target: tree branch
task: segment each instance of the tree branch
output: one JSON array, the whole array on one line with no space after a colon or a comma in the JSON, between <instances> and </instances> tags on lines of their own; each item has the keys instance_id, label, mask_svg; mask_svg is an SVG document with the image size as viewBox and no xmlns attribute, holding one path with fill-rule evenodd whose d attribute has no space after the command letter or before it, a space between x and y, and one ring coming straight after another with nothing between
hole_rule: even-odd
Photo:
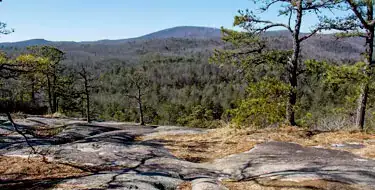
<instances>
[{"instance_id":1,"label":"tree branch","mask_svg":"<svg viewBox=\"0 0 375 190\"><path fill-rule=\"evenodd\" d=\"M328 28L322 27L318 27L316 28L313 30L312 30L310 34L304 36L299 39L299 42L301 42L305 40L306 40L311 37L317 33L322 30L326 29Z\"/></svg>"},{"instance_id":2,"label":"tree branch","mask_svg":"<svg viewBox=\"0 0 375 190\"><path fill-rule=\"evenodd\" d=\"M248 22L252 22L260 24L268 24L265 26L254 30L260 33L261 32L263 32L271 28L276 27L282 27L286 28L289 32L293 33L293 31L290 26L290 25L285 24L281 23L275 23L271 21L263 20L256 19L251 17L248 17L247 20Z\"/></svg>"},{"instance_id":3,"label":"tree branch","mask_svg":"<svg viewBox=\"0 0 375 190\"><path fill-rule=\"evenodd\" d=\"M28 145L31 149L34 154L38 153L37 152L35 148L33 147L29 141L27 136L19 129L17 124L13 121L11 114L8 112L6 112L7 117L8 119L11 123L16 132L22 136L23 136L23 137Z\"/></svg>"},{"instance_id":4,"label":"tree branch","mask_svg":"<svg viewBox=\"0 0 375 190\"><path fill-rule=\"evenodd\" d=\"M352 10L357 17L360 21L365 27L365 28L369 28L370 27L369 25L363 17L361 12L358 9L358 7L353 0L346 0L351 7Z\"/></svg>"}]
</instances>

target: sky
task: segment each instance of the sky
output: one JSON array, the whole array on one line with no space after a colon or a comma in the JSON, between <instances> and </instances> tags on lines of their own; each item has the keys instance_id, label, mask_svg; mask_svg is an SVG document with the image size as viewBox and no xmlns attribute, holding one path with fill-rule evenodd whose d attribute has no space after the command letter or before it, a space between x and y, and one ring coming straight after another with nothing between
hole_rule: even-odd
<instances>
[{"instance_id":1,"label":"sky","mask_svg":"<svg viewBox=\"0 0 375 190\"><path fill-rule=\"evenodd\" d=\"M12 34L0 36L0 42L11 42L32 39L44 39L54 41L92 41L104 39L122 39L140 36L160 30L177 26L203 26L220 28L222 26L229 28L232 27L234 17L240 9L245 9L256 10L257 7L249 0L138 0L3 0L0 6L0 21L8 24L8 27L16 30ZM263 15L267 19L274 21L285 21L286 18L277 17L277 7L275 7ZM307 31L312 24L316 23L316 19L312 18L307 18L306 23L309 23L303 26L303 30Z\"/></svg>"}]
</instances>

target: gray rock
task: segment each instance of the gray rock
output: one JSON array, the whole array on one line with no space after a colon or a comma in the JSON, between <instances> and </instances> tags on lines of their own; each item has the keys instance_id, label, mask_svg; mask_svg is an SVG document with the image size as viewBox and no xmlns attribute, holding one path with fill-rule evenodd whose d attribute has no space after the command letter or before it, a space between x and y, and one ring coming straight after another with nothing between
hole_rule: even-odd
<instances>
[{"instance_id":1,"label":"gray rock","mask_svg":"<svg viewBox=\"0 0 375 190\"><path fill-rule=\"evenodd\" d=\"M293 179L304 178L310 174L321 179L337 181L346 183L367 185L375 189L375 161L370 159L365 159L344 151L322 149L318 148L304 147L298 144L279 142L270 142L256 145L255 148L247 152L217 160L213 164L215 169L220 170L224 173L231 174L233 179L253 179L261 177L266 177L293 178Z\"/></svg>"},{"instance_id":2,"label":"gray rock","mask_svg":"<svg viewBox=\"0 0 375 190\"><path fill-rule=\"evenodd\" d=\"M206 178L200 178L202 179L193 180L192 183L192 190L228 190L225 186L221 185L220 182L214 179Z\"/></svg>"},{"instance_id":3,"label":"gray rock","mask_svg":"<svg viewBox=\"0 0 375 190\"><path fill-rule=\"evenodd\" d=\"M302 180L311 179L324 179L353 184L365 185L375 189L375 161L359 157L347 152L320 148L306 147L291 143L271 142L257 145L250 151L218 159L211 163L194 163L182 160L175 157L157 141L147 139L151 136L163 134L181 134L204 133L208 130L177 127L149 127L119 123L95 123L88 125L80 121L75 121L40 118L34 118L34 122L41 122L55 125L63 122L70 123L55 137L44 139L34 138L30 136L30 140L37 150L42 152L50 159L58 162L69 163L79 166L85 166L89 168L106 168L90 175L71 179L66 179L58 183L54 189L174 189L184 181L192 181L193 189L199 190L212 189L224 189L217 180L227 178L240 180L253 179L261 177L275 177L282 179ZM6 155L29 157L30 150L20 135L11 135L2 138L3 143L0 144L0 153ZM146 136L143 141L135 140L137 136ZM361 148L356 144L350 144L344 146L352 146L356 148Z\"/></svg>"},{"instance_id":4,"label":"gray rock","mask_svg":"<svg viewBox=\"0 0 375 190\"><path fill-rule=\"evenodd\" d=\"M99 174L91 175L74 179L65 180L60 183L55 189L56 190L71 188L72 189L112 189L131 190L135 189L144 190L157 190L161 189L170 190L174 190L179 184L183 182L182 180L173 178L166 176L155 174L130 173L126 173L118 172L118 173L112 172L113 173Z\"/></svg>"},{"instance_id":5,"label":"gray rock","mask_svg":"<svg viewBox=\"0 0 375 190\"><path fill-rule=\"evenodd\" d=\"M356 149L361 149L367 147L363 144L357 143L346 143L342 144L333 144L330 146L337 148L341 148Z\"/></svg>"}]
</instances>

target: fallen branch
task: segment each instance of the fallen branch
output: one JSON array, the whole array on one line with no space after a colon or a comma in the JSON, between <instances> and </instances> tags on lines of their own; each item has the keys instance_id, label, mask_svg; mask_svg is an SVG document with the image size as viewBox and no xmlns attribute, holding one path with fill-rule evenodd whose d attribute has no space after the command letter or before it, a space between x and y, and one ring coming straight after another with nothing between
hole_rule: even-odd
<instances>
[{"instance_id":1,"label":"fallen branch","mask_svg":"<svg viewBox=\"0 0 375 190\"><path fill-rule=\"evenodd\" d=\"M17 124L13 121L11 114L8 112L6 112L7 117L13 127L18 134L22 135L29 147L31 148L32 152L32 153L37 154L37 152L35 148L33 147L29 141L28 137L19 129Z\"/></svg>"}]
</instances>

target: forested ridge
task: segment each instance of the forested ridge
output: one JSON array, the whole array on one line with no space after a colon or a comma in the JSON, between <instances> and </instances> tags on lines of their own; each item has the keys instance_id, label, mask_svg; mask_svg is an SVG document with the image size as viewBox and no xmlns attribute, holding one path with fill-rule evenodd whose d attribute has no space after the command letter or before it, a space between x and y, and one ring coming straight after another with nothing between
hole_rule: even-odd
<instances>
[{"instance_id":1,"label":"forested ridge","mask_svg":"<svg viewBox=\"0 0 375 190\"><path fill-rule=\"evenodd\" d=\"M241 101L248 93L246 89L249 83L249 73L246 69L233 65L209 63L215 49L230 49L231 45L218 37L217 31L208 33L194 33L198 28L189 33L190 27L178 27L168 30L166 34L157 33L146 38L112 41L108 40L93 42L52 42L40 40L25 43L2 44L2 48L9 56L13 57L30 51L30 44L39 46L31 46L35 49L43 47L54 47L65 53L57 65L59 78L55 94L56 107L53 111L48 101L48 85L45 78L39 75L35 81L28 78L16 79L7 79L6 84L11 84L16 103L12 111L33 114L42 114L58 112L68 116L85 117L87 113L82 78L78 73L84 68L90 76L90 88L91 104L90 115L95 119L139 122L139 106L134 98L128 97L129 89L136 90L130 86L129 76L140 70L147 79L147 85L142 87L143 94L142 99L144 116L146 123L176 125L186 125L196 127L217 127L220 121L231 121L234 109L238 108ZM329 65L353 64L360 59L364 48L364 43L362 39L356 38L338 40L334 34L323 34L312 37L303 44L302 56L304 60L312 59L322 61L327 60ZM321 101L328 105L332 101L342 102L335 97L340 95L335 90L327 91L320 86L319 81L315 76L304 74L305 81L320 88L314 89L307 84L302 87L305 92L302 104L304 109L300 116L302 123L306 122L306 113L312 121L312 112L316 112L313 117L321 117L320 108L315 108L316 104ZM264 34L263 38L268 49L283 50L291 49L292 45L290 38L284 31L272 31ZM254 73L252 77L259 78L268 70L264 68ZM194 36L181 36L181 34L192 34ZM205 28L201 28L197 31L203 32Z\"/></svg>"},{"instance_id":2,"label":"forested ridge","mask_svg":"<svg viewBox=\"0 0 375 190\"><path fill-rule=\"evenodd\" d=\"M249 9L240 9L234 17L232 28L216 28L185 26L171 28L134 38L126 39L73 42L36 39L10 43L0 43L0 189L223 189L243 190L264 189L375 189L375 183L375 68L374 51L375 29L375 0L252 0ZM88 8L98 2L88 5L81 2L73 8L79 8L83 17L76 16L72 8L71 27L57 22L71 31L99 22L92 14L107 20L116 10L102 5L91 13ZM59 18L51 8L56 2L45 6L45 14L53 19L66 18L66 8L75 4L72 0L67 7L61 6ZM0 20L0 37L16 31ZM184 2L170 12L166 11L170 17L180 9L189 10ZM145 7L143 2L138 9L154 13L152 7ZM168 7L171 2L158 2L157 9ZM100 30L91 32L101 32L111 30L101 24ZM217 4L205 4L207 11ZM20 22L30 22L27 14ZM113 4L120 13L124 8ZM159 17L152 17L151 22L157 22ZM31 8L35 2L25 5Z\"/></svg>"}]
</instances>

